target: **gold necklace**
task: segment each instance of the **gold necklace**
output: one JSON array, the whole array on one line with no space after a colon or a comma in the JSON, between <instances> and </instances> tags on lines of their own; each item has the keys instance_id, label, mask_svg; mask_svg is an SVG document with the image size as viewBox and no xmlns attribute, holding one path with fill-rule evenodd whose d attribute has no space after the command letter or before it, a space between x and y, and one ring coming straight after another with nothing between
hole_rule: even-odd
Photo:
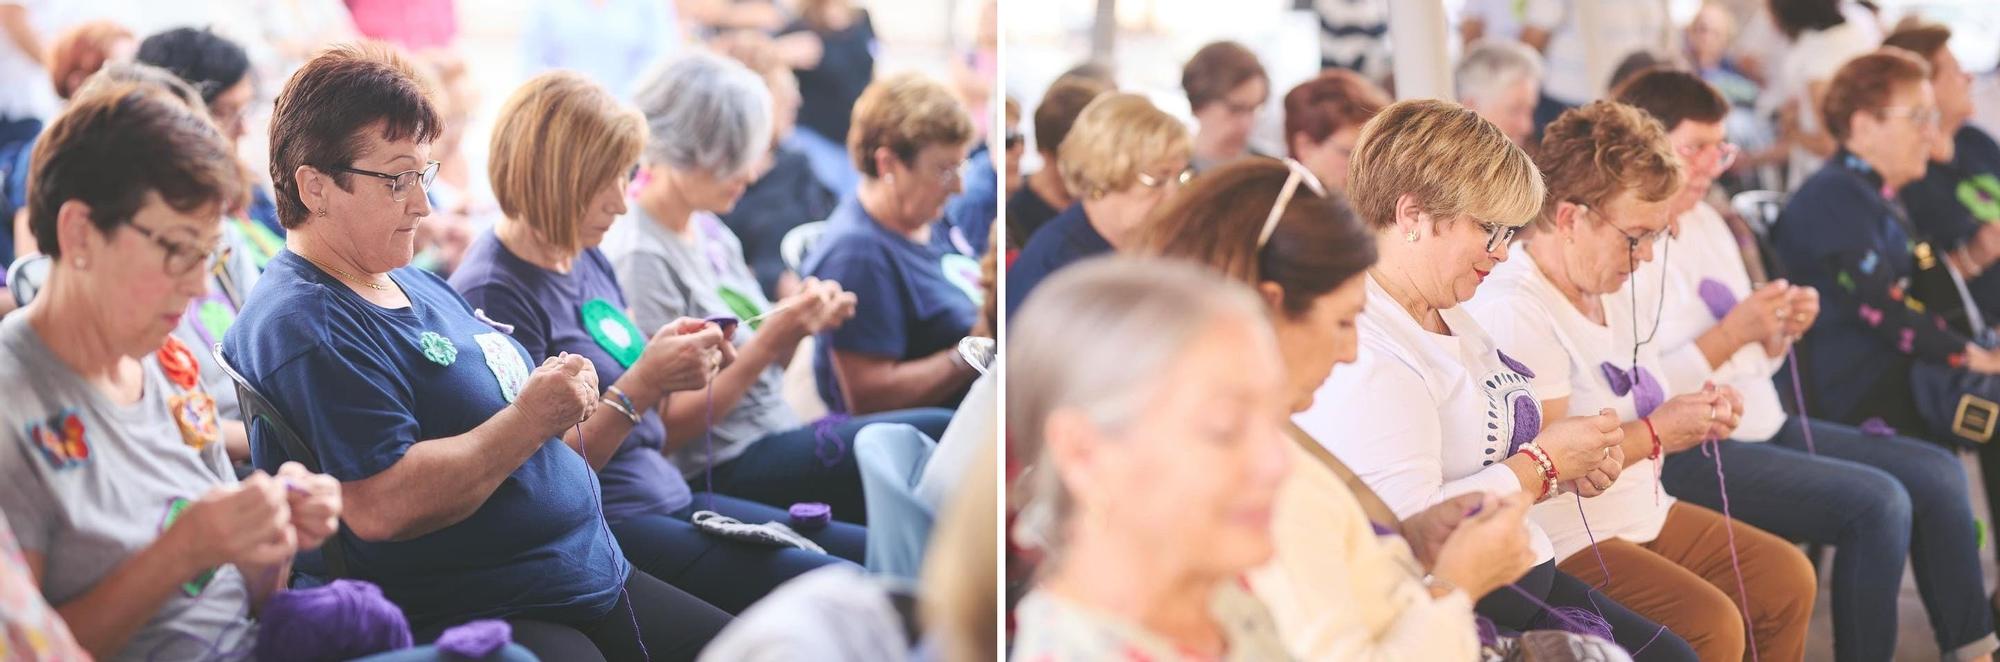
<instances>
[{"instance_id":1,"label":"gold necklace","mask_svg":"<svg viewBox=\"0 0 2000 662\"><path fill-rule=\"evenodd\" d=\"M300 257L341 279L380 291L388 291L391 287L359 278L339 269L330 266L301 254Z\"/></svg>"}]
</instances>

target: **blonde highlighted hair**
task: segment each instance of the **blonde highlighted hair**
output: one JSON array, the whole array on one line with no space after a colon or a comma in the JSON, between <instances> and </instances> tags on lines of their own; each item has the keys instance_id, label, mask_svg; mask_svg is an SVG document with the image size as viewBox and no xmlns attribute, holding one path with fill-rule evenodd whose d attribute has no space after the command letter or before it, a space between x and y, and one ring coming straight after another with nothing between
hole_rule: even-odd
<instances>
[{"instance_id":1,"label":"blonde highlighted hair","mask_svg":"<svg viewBox=\"0 0 2000 662\"><path fill-rule=\"evenodd\" d=\"M1486 222L1515 226L1525 225L1537 216L1545 193L1544 180L1535 163L1496 126L1462 105L1434 99L1418 99L1393 103L1363 125L1349 165L1349 195L1364 223L1379 230L1394 225L1398 198L1411 194L1423 211L1439 221L1465 215Z\"/></svg>"},{"instance_id":2,"label":"blonde highlighted hair","mask_svg":"<svg viewBox=\"0 0 2000 662\"><path fill-rule=\"evenodd\" d=\"M489 176L493 192L504 214L533 228L544 241L568 251L580 250L577 223L594 197L636 165L647 136L643 118L592 81L574 72L554 71L530 79L505 102L493 131L489 160Z\"/></svg>"},{"instance_id":3,"label":"blonde highlighted hair","mask_svg":"<svg viewBox=\"0 0 2000 662\"><path fill-rule=\"evenodd\" d=\"M1630 190L1643 202L1660 202L1680 191L1684 180L1681 165L1660 122L1644 111L1623 103L1603 99L1565 112L1546 128L1535 160L1549 186L1542 216L1553 219L1558 201L1600 208Z\"/></svg>"},{"instance_id":4,"label":"blonde highlighted hair","mask_svg":"<svg viewBox=\"0 0 2000 662\"><path fill-rule=\"evenodd\" d=\"M1188 159L1192 152L1191 140L1185 125L1138 94L1113 92L1099 95L1080 111L1057 150L1057 165L1065 186L1074 197L1086 198L1126 189L1138 183L1138 177L1148 165L1167 158Z\"/></svg>"}]
</instances>

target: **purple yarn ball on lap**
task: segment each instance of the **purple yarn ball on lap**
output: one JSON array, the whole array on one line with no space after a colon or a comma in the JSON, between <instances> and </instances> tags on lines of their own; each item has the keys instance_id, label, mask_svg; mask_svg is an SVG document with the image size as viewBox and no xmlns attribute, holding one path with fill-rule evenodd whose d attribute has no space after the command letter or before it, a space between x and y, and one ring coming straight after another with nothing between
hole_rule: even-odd
<instances>
[{"instance_id":1,"label":"purple yarn ball on lap","mask_svg":"<svg viewBox=\"0 0 2000 662\"><path fill-rule=\"evenodd\" d=\"M268 599L262 611L260 629L255 647L255 659L311 662L348 660L384 652L409 648L412 644L412 635L406 619L399 607L386 599L376 585L363 581L341 579L324 586L309 589L280 591Z\"/></svg>"},{"instance_id":2,"label":"purple yarn ball on lap","mask_svg":"<svg viewBox=\"0 0 2000 662\"><path fill-rule=\"evenodd\" d=\"M511 627L505 620L489 619L469 622L446 630L435 643L439 650L464 658L481 659L493 654L511 642Z\"/></svg>"}]
</instances>

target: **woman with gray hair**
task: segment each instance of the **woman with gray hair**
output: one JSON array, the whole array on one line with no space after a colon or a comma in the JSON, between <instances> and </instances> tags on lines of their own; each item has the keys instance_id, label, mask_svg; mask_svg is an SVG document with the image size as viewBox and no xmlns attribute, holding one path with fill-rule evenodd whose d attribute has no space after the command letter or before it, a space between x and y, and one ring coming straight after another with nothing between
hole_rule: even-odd
<instances>
[{"instance_id":1,"label":"woman with gray hair","mask_svg":"<svg viewBox=\"0 0 2000 662\"><path fill-rule=\"evenodd\" d=\"M1035 585L1016 610L1013 659L1163 659L1290 660L1269 613L1237 578L1272 558L1272 505L1292 461L1282 427L1293 397L1264 306L1248 289L1191 264L1120 257L1089 260L1052 276L1014 318L1010 329L1008 427L1013 441L1036 459L1017 535L1047 554Z\"/></svg>"},{"instance_id":2,"label":"woman with gray hair","mask_svg":"<svg viewBox=\"0 0 2000 662\"><path fill-rule=\"evenodd\" d=\"M1527 147L1536 131L1533 114L1538 102L1543 63L1539 54L1519 42L1482 40L1470 46L1454 70L1456 100L1498 127L1517 145Z\"/></svg>"},{"instance_id":3,"label":"woman with gray hair","mask_svg":"<svg viewBox=\"0 0 2000 662\"><path fill-rule=\"evenodd\" d=\"M669 456L694 487L782 508L803 502L826 503L833 519L858 523L866 521L859 470L851 450L855 434L868 423L911 423L936 438L951 418L949 411L937 410L886 414L804 426L782 396L784 370L804 337L837 328L854 314L857 298L835 282L806 278L798 293L774 303L767 300L744 257L739 240L716 216L731 210L748 185L756 159L769 147L772 101L763 80L740 63L708 53L694 53L657 68L641 82L634 97L650 130L641 154L642 173L634 207L605 244L640 329L655 329L681 318L731 318L736 358L711 379L706 389L668 395L659 410L669 439L691 440ZM824 542L831 553L860 562L865 544L858 526L852 533Z\"/></svg>"}]
</instances>

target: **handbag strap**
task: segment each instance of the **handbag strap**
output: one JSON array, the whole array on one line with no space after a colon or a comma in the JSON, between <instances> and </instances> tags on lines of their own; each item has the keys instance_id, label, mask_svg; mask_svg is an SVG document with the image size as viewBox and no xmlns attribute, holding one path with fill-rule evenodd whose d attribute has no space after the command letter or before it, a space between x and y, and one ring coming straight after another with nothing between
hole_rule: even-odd
<instances>
[{"instance_id":1,"label":"handbag strap","mask_svg":"<svg viewBox=\"0 0 2000 662\"><path fill-rule=\"evenodd\" d=\"M1288 436L1303 449L1340 478L1353 494L1370 520L1391 529L1399 529L1400 520L1381 498L1349 468L1296 424L1288 421L1285 426Z\"/></svg>"}]
</instances>

